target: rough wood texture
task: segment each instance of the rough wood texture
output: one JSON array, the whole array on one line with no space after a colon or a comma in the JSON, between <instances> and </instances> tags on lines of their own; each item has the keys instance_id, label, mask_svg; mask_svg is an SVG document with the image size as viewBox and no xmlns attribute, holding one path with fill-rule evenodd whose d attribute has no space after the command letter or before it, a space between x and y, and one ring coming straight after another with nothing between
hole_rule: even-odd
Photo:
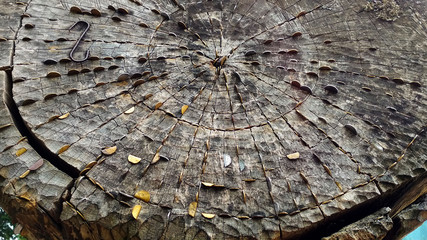
<instances>
[{"instance_id":1,"label":"rough wood texture","mask_svg":"<svg viewBox=\"0 0 427 240\"><path fill-rule=\"evenodd\" d=\"M266 0L214 1L148 0L85 1L69 0L31 0L16 2L0 0L1 17L0 30L1 76L0 87L5 96L0 106L0 183L1 205L23 228L23 234L35 239L281 239L340 239L350 235L357 239L365 239L363 227L369 225L368 235L380 239L395 230L391 220L400 217L399 213L426 192L427 144L426 136L427 108L427 2L422 1ZM77 44L72 57L80 62L70 61L70 50ZM410 224L402 224L404 231L410 230ZM413 215L423 209L413 208ZM84 60L89 49L89 58Z\"/></svg>"},{"instance_id":2,"label":"rough wood texture","mask_svg":"<svg viewBox=\"0 0 427 240\"><path fill-rule=\"evenodd\" d=\"M393 217L394 226L392 231L388 232L387 236L383 239L386 240L400 239L410 233L412 228L420 226L423 222L427 220L427 195L423 195L425 196L418 199L418 200L403 210Z\"/></svg>"},{"instance_id":3,"label":"rough wood texture","mask_svg":"<svg viewBox=\"0 0 427 240\"><path fill-rule=\"evenodd\" d=\"M329 237L322 238L322 240L334 240L347 239L351 240L354 239L363 239L370 240L383 239L386 235L392 228L393 224L392 220L388 215L390 208L383 208L373 214L358 221L342 229L338 232L334 234Z\"/></svg>"}]
</instances>

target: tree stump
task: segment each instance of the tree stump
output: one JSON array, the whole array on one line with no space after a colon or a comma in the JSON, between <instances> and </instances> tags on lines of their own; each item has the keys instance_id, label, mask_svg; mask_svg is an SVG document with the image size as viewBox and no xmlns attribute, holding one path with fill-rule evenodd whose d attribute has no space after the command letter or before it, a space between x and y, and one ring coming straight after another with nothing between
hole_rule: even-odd
<instances>
[{"instance_id":1,"label":"tree stump","mask_svg":"<svg viewBox=\"0 0 427 240\"><path fill-rule=\"evenodd\" d=\"M0 87L4 96L0 108L0 204L22 228L21 233L32 239L395 239L426 220L425 198L418 198L426 193L427 144L426 135L427 111L427 2L423 1L263 0L215 0L211 1L167 0L118 0L114 1L40 0L1 1L0 46Z\"/></svg>"}]
</instances>

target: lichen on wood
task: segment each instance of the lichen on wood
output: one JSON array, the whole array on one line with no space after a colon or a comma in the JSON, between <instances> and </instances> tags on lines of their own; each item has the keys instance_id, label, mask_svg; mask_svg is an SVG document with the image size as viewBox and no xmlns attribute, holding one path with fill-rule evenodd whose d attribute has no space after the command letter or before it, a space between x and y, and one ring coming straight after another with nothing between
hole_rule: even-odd
<instances>
[{"instance_id":1,"label":"lichen on wood","mask_svg":"<svg viewBox=\"0 0 427 240\"><path fill-rule=\"evenodd\" d=\"M366 4L364 8L367 12L372 11L377 12L377 17L382 20L389 21L395 21L399 16L400 11L400 7L396 2L395 0L369 0L367 4Z\"/></svg>"}]
</instances>

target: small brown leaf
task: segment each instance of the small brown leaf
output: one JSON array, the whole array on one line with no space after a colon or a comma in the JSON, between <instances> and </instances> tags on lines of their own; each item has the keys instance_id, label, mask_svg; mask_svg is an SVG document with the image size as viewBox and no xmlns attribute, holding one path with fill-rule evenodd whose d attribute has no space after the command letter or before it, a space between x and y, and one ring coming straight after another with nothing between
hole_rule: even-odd
<instances>
[{"instance_id":1,"label":"small brown leaf","mask_svg":"<svg viewBox=\"0 0 427 240\"><path fill-rule=\"evenodd\" d=\"M18 149L16 153L16 156L20 156L21 155L27 151L27 149L23 147L23 148Z\"/></svg>"},{"instance_id":2,"label":"small brown leaf","mask_svg":"<svg viewBox=\"0 0 427 240\"><path fill-rule=\"evenodd\" d=\"M182 105L181 112L183 114L184 114L188 108L189 106L188 105L184 105L183 107Z\"/></svg>"},{"instance_id":3,"label":"small brown leaf","mask_svg":"<svg viewBox=\"0 0 427 240\"><path fill-rule=\"evenodd\" d=\"M132 217L133 215L134 219L138 219L138 217L140 213L142 206L140 205L135 205L132 210Z\"/></svg>"},{"instance_id":4,"label":"small brown leaf","mask_svg":"<svg viewBox=\"0 0 427 240\"><path fill-rule=\"evenodd\" d=\"M141 160L141 158L131 155L128 156L128 161L134 164L136 164L140 162Z\"/></svg>"},{"instance_id":5,"label":"small brown leaf","mask_svg":"<svg viewBox=\"0 0 427 240\"><path fill-rule=\"evenodd\" d=\"M159 108L164 104L160 102L155 105L155 110L159 109Z\"/></svg>"},{"instance_id":6,"label":"small brown leaf","mask_svg":"<svg viewBox=\"0 0 427 240\"><path fill-rule=\"evenodd\" d=\"M129 14L129 11L127 9L123 8L119 8L118 7L117 12L124 15Z\"/></svg>"},{"instance_id":7,"label":"small brown leaf","mask_svg":"<svg viewBox=\"0 0 427 240\"><path fill-rule=\"evenodd\" d=\"M289 54L297 54L299 51L296 49L290 49L286 52Z\"/></svg>"},{"instance_id":8,"label":"small brown leaf","mask_svg":"<svg viewBox=\"0 0 427 240\"><path fill-rule=\"evenodd\" d=\"M243 179L243 181L248 182L254 182L257 180L255 179Z\"/></svg>"},{"instance_id":9,"label":"small brown leaf","mask_svg":"<svg viewBox=\"0 0 427 240\"><path fill-rule=\"evenodd\" d=\"M58 119L63 120L61 119L65 119L71 114L68 112L58 117Z\"/></svg>"},{"instance_id":10,"label":"small brown leaf","mask_svg":"<svg viewBox=\"0 0 427 240\"><path fill-rule=\"evenodd\" d=\"M140 25L139 26L144 28L148 28L149 27L146 23L142 22L138 24Z\"/></svg>"},{"instance_id":11,"label":"small brown leaf","mask_svg":"<svg viewBox=\"0 0 427 240\"><path fill-rule=\"evenodd\" d=\"M333 69L329 66L325 65L323 66L322 66L318 69L320 70L329 71L327 70L331 70Z\"/></svg>"},{"instance_id":12,"label":"small brown leaf","mask_svg":"<svg viewBox=\"0 0 427 240\"><path fill-rule=\"evenodd\" d=\"M32 171L36 170L42 166L44 162L43 159L41 159L39 160L33 164L33 165L29 167L29 170L33 170Z\"/></svg>"},{"instance_id":13,"label":"small brown leaf","mask_svg":"<svg viewBox=\"0 0 427 240\"><path fill-rule=\"evenodd\" d=\"M202 216L208 219L211 219L215 217L215 214L206 213L202 213Z\"/></svg>"},{"instance_id":14,"label":"small brown leaf","mask_svg":"<svg viewBox=\"0 0 427 240\"><path fill-rule=\"evenodd\" d=\"M152 81L158 79L158 76L152 76L148 78L148 81Z\"/></svg>"},{"instance_id":15,"label":"small brown leaf","mask_svg":"<svg viewBox=\"0 0 427 240\"><path fill-rule=\"evenodd\" d=\"M70 8L70 12L80 14L82 13L82 11L79 7L75 6L74 6Z\"/></svg>"},{"instance_id":16,"label":"small brown leaf","mask_svg":"<svg viewBox=\"0 0 427 240\"><path fill-rule=\"evenodd\" d=\"M130 75L126 73L125 74L121 74L117 79L119 82L126 81L130 79Z\"/></svg>"},{"instance_id":17,"label":"small brown leaf","mask_svg":"<svg viewBox=\"0 0 427 240\"><path fill-rule=\"evenodd\" d=\"M307 12L306 11L302 11L296 15L296 19L297 18L301 17L307 14Z\"/></svg>"},{"instance_id":18,"label":"small brown leaf","mask_svg":"<svg viewBox=\"0 0 427 240\"><path fill-rule=\"evenodd\" d=\"M297 152L287 155L287 158L291 160L294 160L299 159L300 155L299 152Z\"/></svg>"},{"instance_id":19,"label":"small brown leaf","mask_svg":"<svg viewBox=\"0 0 427 240\"><path fill-rule=\"evenodd\" d=\"M188 211L188 213L191 217L195 217L196 212L197 208L197 204L198 204L197 202L193 202L191 203L190 203Z\"/></svg>"},{"instance_id":20,"label":"small brown leaf","mask_svg":"<svg viewBox=\"0 0 427 240\"><path fill-rule=\"evenodd\" d=\"M292 37L295 38L300 36L303 34L300 32L296 32L294 33L293 33Z\"/></svg>"},{"instance_id":21,"label":"small brown leaf","mask_svg":"<svg viewBox=\"0 0 427 240\"><path fill-rule=\"evenodd\" d=\"M71 145L65 145L59 149L57 154L59 155L60 154L68 150L70 146Z\"/></svg>"},{"instance_id":22,"label":"small brown leaf","mask_svg":"<svg viewBox=\"0 0 427 240\"><path fill-rule=\"evenodd\" d=\"M62 75L58 72L50 72L45 76L48 78L62 77L60 76Z\"/></svg>"},{"instance_id":23,"label":"small brown leaf","mask_svg":"<svg viewBox=\"0 0 427 240\"><path fill-rule=\"evenodd\" d=\"M149 202L150 200L150 193L144 190L140 190L142 191L138 191L137 194L136 192L134 196L139 199L144 201L145 202Z\"/></svg>"},{"instance_id":24,"label":"small brown leaf","mask_svg":"<svg viewBox=\"0 0 427 240\"><path fill-rule=\"evenodd\" d=\"M117 149L117 146L112 146L114 147L108 147L102 150L102 153L106 155L111 155L115 153Z\"/></svg>"},{"instance_id":25,"label":"small brown leaf","mask_svg":"<svg viewBox=\"0 0 427 240\"><path fill-rule=\"evenodd\" d=\"M101 13L98 9L93 9L90 11L93 16L97 17L101 17L102 14Z\"/></svg>"}]
</instances>

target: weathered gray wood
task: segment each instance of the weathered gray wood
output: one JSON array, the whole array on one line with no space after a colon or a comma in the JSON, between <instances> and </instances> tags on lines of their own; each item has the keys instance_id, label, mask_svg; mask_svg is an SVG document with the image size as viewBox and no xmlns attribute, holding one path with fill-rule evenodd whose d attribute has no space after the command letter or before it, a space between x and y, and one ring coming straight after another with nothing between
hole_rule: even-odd
<instances>
[{"instance_id":1,"label":"weathered gray wood","mask_svg":"<svg viewBox=\"0 0 427 240\"><path fill-rule=\"evenodd\" d=\"M383 228L376 229L372 220L378 210L389 206L392 217L425 193L427 149L426 137L427 107L426 82L427 36L427 4L408 1L308 1L174 1L114 1L34 0L17 4L0 1L4 14L0 29L0 53L5 57L0 62L4 81L0 84L12 116L0 103L0 162L2 205L24 228L30 238L63 239L130 239L213 238L304 239L325 237L347 225L343 232L359 232L361 224L371 224L371 238L383 238L391 228L388 216ZM35 218L41 218L51 231L41 231L37 224L21 217L28 205L12 201L25 193ZM68 58L74 44L79 44L73 58L83 60L86 50L90 50L90 59L75 63ZM45 158L43 166L22 177L25 171L41 158ZM77 42L85 27L83 23L69 29L77 21L87 21L90 26L82 41ZM142 189L151 196L144 201L133 196ZM132 207L143 206L136 220L132 215ZM21 142L17 129L29 139ZM196 201L197 209L192 217L191 209ZM128 162L129 157L141 160L137 163ZM22 154L15 154L24 147L28 150Z\"/></svg>"},{"instance_id":2,"label":"weathered gray wood","mask_svg":"<svg viewBox=\"0 0 427 240\"><path fill-rule=\"evenodd\" d=\"M412 228L420 226L426 219L427 207L426 195L422 197L412 204L405 209L400 212L392 218L395 223L394 231L390 231L387 235L385 239L389 240L396 239L400 239L410 233ZM409 229L408 226L412 226Z\"/></svg>"},{"instance_id":3,"label":"weathered gray wood","mask_svg":"<svg viewBox=\"0 0 427 240\"><path fill-rule=\"evenodd\" d=\"M386 235L392 228L393 222L389 215L390 208L383 208L373 214L350 225L346 227L334 234L329 237L323 238L321 240L327 240L350 239L383 239ZM370 225L370 228L365 227Z\"/></svg>"},{"instance_id":4,"label":"weathered gray wood","mask_svg":"<svg viewBox=\"0 0 427 240\"><path fill-rule=\"evenodd\" d=\"M2 140L0 143L0 181L0 201L2 208L12 215L14 221L25 226L21 233L27 236L31 239L39 238L41 228L54 238L61 238L61 232L58 228L56 220L61 214L62 197L72 183L72 179L63 172L52 166L48 161L44 160L43 165L36 170L28 172L33 165L42 159L38 154L28 143L26 138L22 137L14 125L5 106L3 100L1 100L0 114ZM6 76L5 72L0 72L0 88L3 92Z\"/></svg>"}]
</instances>

